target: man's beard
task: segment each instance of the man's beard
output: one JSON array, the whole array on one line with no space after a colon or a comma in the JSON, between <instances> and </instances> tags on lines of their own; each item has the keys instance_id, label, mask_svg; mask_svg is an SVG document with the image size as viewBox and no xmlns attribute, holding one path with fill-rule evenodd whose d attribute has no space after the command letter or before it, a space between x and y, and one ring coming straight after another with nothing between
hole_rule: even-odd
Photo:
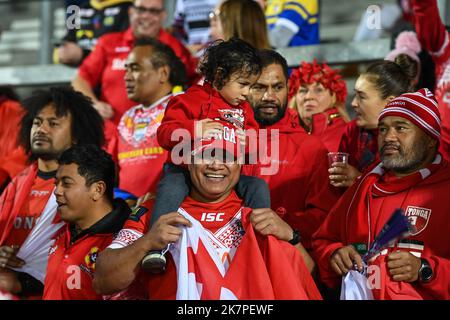
<instances>
[{"instance_id":1,"label":"man's beard","mask_svg":"<svg viewBox=\"0 0 450 320\"><path fill-rule=\"evenodd\" d=\"M383 165L386 169L391 170L398 173L410 173L415 171L422 166L425 161L428 152L427 147L428 141L424 138L418 141L415 145L410 148L406 149L400 145L394 143L386 144L381 148L380 152L380 156L382 160ZM385 156L383 155L385 147L395 145L398 149L398 155Z\"/></svg>"},{"instance_id":2,"label":"man's beard","mask_svg":"<svg viewBox=\"0 0 450 320\"><path fill-rule=\"evenodd\" d=\"M286 105L283 107L273 104L258 104L254 110L254 116L259 125L265 126L269 126L274 124L281 120L284 116L286 111ZM260 108L265 106L269 106L273 107L277 107L278 111L276 115L272 117L268 117L260 112Z\"/></svg>"},{"instance_id":3,"label":"man's beard","mask_svg":"<svg viewBox=\"0 0 450 320\"><path fill-rule=\"evenodd\" d=\"M37 148L37 149L32 147L31 150L31 154L34 160L35 159L41 159L47 161L53 160L57 160L60 156L61 154L62 153L57 151L52 148L46 149L45 150Z\"/></svg>"}]
</instances>

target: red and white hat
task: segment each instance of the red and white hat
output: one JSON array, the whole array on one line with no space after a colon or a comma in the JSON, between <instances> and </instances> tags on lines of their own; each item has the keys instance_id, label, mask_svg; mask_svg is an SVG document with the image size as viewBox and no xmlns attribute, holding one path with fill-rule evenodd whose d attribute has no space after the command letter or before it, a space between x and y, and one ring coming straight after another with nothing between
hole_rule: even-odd
<instances>
[{"instance_id":1,"label":"red and white hat","mask_svg":"<svg viewBox=\"0 0 450 320\"><path fill-rule=\"evenodd\" d=\"M441 122L440 113L438 108L438 104L434 96L429 89L423 88L417 92L411 93L406 93L399 96L390 101L379 115L379 121L388 116L396 116L404 118L412 122L433 138L440 142Z\"/></svg>"}]
</instances>

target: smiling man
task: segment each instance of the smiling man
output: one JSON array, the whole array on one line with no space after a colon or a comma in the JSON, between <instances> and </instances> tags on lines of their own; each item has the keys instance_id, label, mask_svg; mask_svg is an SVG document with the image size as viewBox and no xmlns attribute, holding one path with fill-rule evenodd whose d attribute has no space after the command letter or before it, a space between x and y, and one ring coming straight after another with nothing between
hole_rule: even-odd
<instances>
[{"instance_id":1,"label":"smiling man","mask_svg":"<svg viewBox=\"0 0 450 320\"><path fill-rule=\"evenodd\" d=\"M48 250L51 244L53 235L60 225L55 223L58 218L56 214L56 203L52 193L54 186L54 178L58 165L57 161L61 153L75 144L91 143L101 147L104 143L103 126L103 121L88 98L68 87L55 87L45 91L38 91L32 96L26 99L23 103L27 112L22 120L20 131L20 140L25 150L29 154L31 165L13 179L3 193L0 199L0 289L14 293L21 296L38 295L42 294ZM34 245L38 241L39 251Z\"/></svg>"},{"instance_id":2,"label":"smiling man","mask_svg":"<svg viewBox=\"0 0 450 320\"><path fill-rule=\"evenodd\" d=\"M136 40L135 46L128 57L125 65L126 71L124 79L128 98L140 104L126 111L120 121L115 134L108 147L108 151L116 158L119 170L119 187L139 197L148 192L156 192L156 187L161 175L163 165L167 158L167 152L162 149L157 141L156 132L161 123L168 102L173 95L171 90L176 86L182 86L186 83L184 67L171 48L156 40L148 39Z\"/></svg>"},{"instance_id":3,"label":"smiling man","mask_svg":"<svg viewBox=\"0 0 450 320\"><path fill-rule=\"evenodd\" d=\"M362 269L361 253L370 246L395 209L402 208L414 229L408 237L394 246L382 251L370 264L377 267L376 282L380 285L372 288L375 299L450 299L450 281L448 276L450 269L449 235L450 223L448 216L450 205L448 201L439 201L447 197L450 186L450 171L448 162L437 152L440 141L441 122L438 105L431 92L426 88L414 93L407 93L393 99L380 114L378 126L379 130L378 140L381 162L360 178L343 196L314 236L313 244L322 280L330 287L334 287L340 283L340 278L356 265Z\"/></svg>"},{"instance_id":4,"label":"smiling man","mask_svg":"<svg viewBox=\"0 0 450 320\"><path fill-rule=\"evenodd\" d=\"M192 152L192 162L188 166L192 187L190 193L183 202L177 212L170 212L160 217L150 228L149 224L154 200L146 202L132 214L109 248L99 256L93 285L99 293L112 294L122 291L121 295L126 295L127 289L139 282L147 284L148 297L152 299L243 299L320 299L320 295L299 252L291 245L272 236L268 237L264 236L250 219L251 208L244 208L243 200L238 197L234 189L239 180L241 167L238 161L239 153L239 142L210 139L201 142ZM140 270L141 261L148 251L164 249L168 244L172 244L168 257L166 273L149 275Z\"/></svg>"},{"instance_id":5,"label":"smiling man","mask_svg":"<svg viewBox=\"0 0 450 320\"><path fill-rule=\"evenodd\" d=\"M113 200L113 191L115 176L115 166L109 154L94 145L77 145L65 151L58 160L59 166L56 175L56 187L54 191L60 217L67 224L56 237L56 241L49 251L49 259L45 281L43 299L50 300L101 300L102 296L96 294L92 286L92 279L98 253L108 246L111 242L114 234L120 230L124 222L130 214L130 210L125 202L120 199Z\"/></svg>"}]
</instances>

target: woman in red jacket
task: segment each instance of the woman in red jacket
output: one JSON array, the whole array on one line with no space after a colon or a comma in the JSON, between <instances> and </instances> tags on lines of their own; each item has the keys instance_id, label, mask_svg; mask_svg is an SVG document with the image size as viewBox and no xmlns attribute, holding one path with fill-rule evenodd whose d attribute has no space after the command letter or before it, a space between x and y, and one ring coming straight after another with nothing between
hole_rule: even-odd
<instances>
[{"instance_id":1,"label":"woman in red jacket","mask_svg":"<svg viewBox=\"0 0 450 320\"><path fill-rule=\"evenodd\" d=\"M351 186L357 177L366 169L378 159L378 147L377 143L378 129L378 116L388 102L400 94L412 91L412 79L416 77L417 67L413 68L409 61L411 60L404 59L404 54L400 54L394 61L381 61L371 64L366 71L359 76L355 84L355 96L351 103L356 113L356 118L347 124L341 139L339 147L339 151L349 153L349 158L348 163L339 163L335 162L329 170L330 176L330 182L333 186L340 187L347 187Z\"/></svg>"},{"instance_id":2,"label":"woman in red jacket","mask_svg":"<svg viewBox=\"0 0 450 320\"><path fill-rule=\"evenodd\" d=\"M290 102L289 107L294 109L298 114L299 122L306 132L319 137L329 151L334 152L338 150L340 140L346 124L350 119L345 109L345 102L347 95L347 90L345 82L336 70L331 69L326 63L318 64L315 59L313 63L302 62L301 66L292 72L289 81L289 96Z\"/></svg>"}]
</instances>

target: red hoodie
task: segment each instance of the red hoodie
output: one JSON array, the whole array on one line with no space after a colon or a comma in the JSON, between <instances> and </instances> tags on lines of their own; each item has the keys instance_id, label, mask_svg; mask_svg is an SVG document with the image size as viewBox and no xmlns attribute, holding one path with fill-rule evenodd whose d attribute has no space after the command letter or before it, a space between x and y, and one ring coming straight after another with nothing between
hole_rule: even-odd
<instances>
[{"instance_id":1,"label":"red hoodie","mask_svg":"<svg viewBox=\"0 0 450 320\"><path fill-rule=\"evenodd\" d=\"M176 129L184 129L189 132L191 140L195 138L195 123L196 121L208 118L231 123L236 127L240 127L246 130L251 129L257 130L259 126L254 117L253 111L248 102L245 101L237 106L233 106L227 103L222 97L218 91L213 88L210 84L206 83L202 85L194 85L184 93L175 96L170 100L166 109L164 117L157 131L158 142L160 146L169 151L178 144L181 140L171 141L171 136ZM169 154L169 162L171 158Z\"/></svg>"},{"instance_id":2,"label":"red hoodie","mask_svg":"<svg viewBox=\"0 0 450 320\"><path fill-rule=\"evenodd\" d=\"M306 134L297 121L294 112L288 108L283 119L267 128L267 150L258 164L251 167L245 165L242 173L259 177L267 182L270 188L272 208L280 213L280 206L286 210L283 219L292 227L300 231L302 243L308 250L311 246L310 242L312 234L318 229L329 211L339 198L339 192L328 183L328 170L327 150L318 138ZM278 167L278 171L269 175L262 170L267 170L269 166ZM272 155L272 149L279 140L279 156ZM265 161L270 154L270 165ZM263 137L260 133L259 139L263 141ZM279 129L279 134L274 131Z\"/></svg>"},{"instance_id":3,"label":"red hoodie","mask_svg":"<svg viewBox=\"0 0 450 320\"><path fill-rule=\"evenodd\" d=\"M322 281L330 287L336 287L342 279L330 268L330 257L337 249L350 244L363 244L367 249L396 208L402 208L409 219L416 228L416 232L408 238L409 246L404 240L394 248L385 251L372 263L381 266L381 287L373 292L376 299L450 299L450 233L450 220L448 216L450 205L448 201L438 201L447 197L450 186L450 170L449 163L442 159L441 164L433 165L422 171L432 172L427 176L421 172L400 179L389 172L384 173L377 167L362 177L348 189L330 213L320 228L314 235L313 242L314 254ZM405 250L427 259L433 269L434 275L430 282L425 284L400 282L393 281L386 271L385 255L397 250ZM385 190L384 195L377 191L380 185Z\"/></svg>"}]
</instances>

